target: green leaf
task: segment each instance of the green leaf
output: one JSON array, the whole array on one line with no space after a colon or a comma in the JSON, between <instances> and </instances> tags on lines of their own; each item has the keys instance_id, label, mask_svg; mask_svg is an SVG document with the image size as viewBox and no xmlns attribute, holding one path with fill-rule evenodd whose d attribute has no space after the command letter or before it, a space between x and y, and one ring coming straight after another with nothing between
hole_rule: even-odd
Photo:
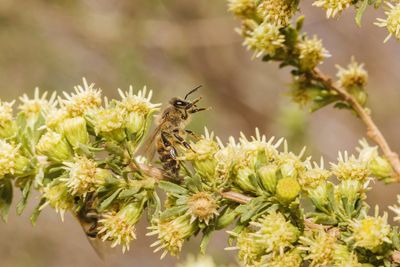
<instances>
[{"instance_id":1,"label":"green leaf","mask_svg":"<svg viewBox=\"0 0 400 267\"><path fill-rule=\"evenodd\" d=\"M162 212L160 216L160 220L165 220L172 217L176 217L183 214L187 211L187 206L174 206L176 207L169 208Z\"/></svg>"},{"instance_id":2,"label":"green leaf","mask_svg":"<svg viewBox=\"0 0 400 267\"><path fill-rule=\"evenodd\" d=\"M0 211L3 222L7 222L7 219L10 206L12 202L13 194L13 189L12 185L11 180L6 178L2 178L0 181Z\"/></svg>"},{"instance_id":3,"label":"green leaf","mask_svg":"<svg viewBox=\"0 0 400 267\"><path fill-rule=\"evenodd\" d=\"M122 189L121 193L118 195L118 199L122 199L132 197L142 188L139 187L134 188Z\"/></svg>"},{"instance_id":4,"label":"green leaf","mask_svg":"<svg viewBox=\"0 0 400 267\"><path fill-rule=\"evenodd\" d=\"M42 198L39 203L34 210L31 216L30 215L30 220L32 224L32 225L36 225L37 220L41 212L41 208L42 206L46 201L46 199L44 198Z\"/></svg>"},{"instance_id":5,"label":"green leaf","mask_svg":"<svg viewBox=\"0 0 400 267\"><path fill-rule=\"evenodd\" d=\"M118 189L110 196L101 202L99 209L100 211L104 211L117 197L122 190L122 188Z\"/></svg>"},{"instance_id":6,"label":"green leaf","mask_svg":"<svg viewBox=\"0 0 400 267\"><path fill-rule=\"evenodd\" d=\"M208 230L204 232L203 235L200 246L200 253L204 255L206 251L208 245L211 238L212 230Z\"/></svg>"},{"instance_id":7,"label":"green leaf","mask_svg":"<svg viewBox=\"0 0 400 267\"><path fill-rule=\"evenodd\" d=\"M159 188L167 192L172 193L183 195L188 193L188 190L178 185L171 182L165 181L160 181L159 184Z\"/></svg>"},{"instance_id":8,"label":"green leaf","mask_svg":"<svg viewBox=\"0 0 400 267\"><path fill-rule=\"evenodd\" d=\"M361 4L357 9L355 19L356 23L360 28L361 26L361 21L364 13L368 5L370 0L364 0Z\"/></svg>"},{"instance_id":9,"label":"green leaf","mask_svg":"<svg viewBox=\"0 0 400 267\"><path fill-rule=\"evenodd\" d=\"M26 206L27 202L28 199L32 188L32 181L30 178L25 184L22 190L22 197L20 201L18 202L17 207L17 214L20 215L21 215Z\"/></svg>"}]
</instances>

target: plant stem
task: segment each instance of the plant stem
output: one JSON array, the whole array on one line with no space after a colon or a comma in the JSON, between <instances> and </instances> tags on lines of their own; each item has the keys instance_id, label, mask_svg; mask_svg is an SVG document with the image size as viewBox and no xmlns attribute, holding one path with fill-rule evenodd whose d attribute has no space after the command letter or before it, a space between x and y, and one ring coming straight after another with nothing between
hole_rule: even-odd
<instances>
[{"instance_id":1,"label":"plant stem","mask_svg":"<svg viewBox=\"0 0 400 267\"><path fill-rule=\"evenodd\" d=\"M392 151L385 138L375 123L372 119L369 113L352 95L348 93L345 89L333 84L332 80L318 69L317 68L311 73L314 79L320 82L329 89L336 92L345 101L351 106L358 115L367 128L367 136L379 146L382 151L384 155L389 161L392 166L395 173L396 180L400 183L400 160L398 154Z\"/></svg>"}]
</instances>

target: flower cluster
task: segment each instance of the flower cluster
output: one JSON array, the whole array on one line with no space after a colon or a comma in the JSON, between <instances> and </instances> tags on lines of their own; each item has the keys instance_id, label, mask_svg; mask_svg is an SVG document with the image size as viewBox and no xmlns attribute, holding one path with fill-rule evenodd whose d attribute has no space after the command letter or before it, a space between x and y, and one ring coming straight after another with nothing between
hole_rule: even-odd
<instances>
[{"instance_id":1,"label":"flower cluster","mask_svg":"<svg viewBox=\"0 0 400 267\"><path fill-rule=\"evenodd\" d=\"M65 212L70 212L81 222L88 236L110 243L110 247L121 246L123 252L129 249L132 241L136 239L136 225L145 211L149 212L150 223L148 235L158 239L151 245L156 252L162 250L161 259L168 254L179 255L186 241L196 235L202 235L201 251L204 252L213 232L231 227L229 250L237 251L238 259L247 266L331 266L360 266L367 263L379 265L392 260L389 251L400 249L397 230L388 224L386 212L380 217L377 210L374 216L368 215L369 207L365 201L370 182L376 178L390 183L393 171L387 159L379 154L378 148L362 140L356 154L340 153L337 161L326 167L323 160L317 163L304 156L305 148L299 153L292 153L284 139L268 138L257 130L255 136L247 137L242 132L237 140L231 136L226 144L207 130L200 136L194 133L184 137L186 144L174 144L178 155L176 159L181 167L175 177L165 176L163 171L152 166L146 158L137 154L151 117L160 105L151 103L151 94L143 90L134 95L132 87L128 92L120 92L121 100L102 99L99 90L84 82L83 87L78 87L73 95L65 94L67 99L49 100L37 94L31 102L25 95L23 102L25 106L14 119L12 103L0 102L4 113L0 124L15 125L16 129L0 138L0 191L3 219L11 202L12 183L22 190L22 199L16 210L22 213L32 187L40 192L41 199L32 217L34 223L42 209L49 206L56 210L63 220ZM166 200L162 205L155 187L164 191ZM394 213L398 213L398 206L393 206ZM32 114L36 107L42 109Z\"/></svg>"}]
</instances>

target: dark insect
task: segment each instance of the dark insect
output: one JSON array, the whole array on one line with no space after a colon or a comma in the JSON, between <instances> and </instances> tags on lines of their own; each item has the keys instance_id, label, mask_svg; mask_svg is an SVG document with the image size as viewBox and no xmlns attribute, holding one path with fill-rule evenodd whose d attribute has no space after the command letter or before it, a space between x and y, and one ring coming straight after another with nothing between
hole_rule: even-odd
<instances>
[{"instance_id":1,"label":"dark insect","mask_svg":"<svg viewBox=\"0 0 400 267\"><path fill-rule=\"evenodd\" d=\"M210 109L208 108L200 108L196 105L203 97L199 97L191 101L187 98L193 93L197 91L201 86L198 86L186 94L184 99L176 97L172 98L169 102L170 105L163 111L159 125L154 132L150 140L151 144L154 140L156 144L156 150L158 154L164 170L169 177L176 180L180 180L179 176L180 164L178 159L178 147L181 146L193 150L190 145L186 140L187 135L197 138L197 137L192 131L185 129L190 120L191 114Z\"/></svg>"}]
</instances>

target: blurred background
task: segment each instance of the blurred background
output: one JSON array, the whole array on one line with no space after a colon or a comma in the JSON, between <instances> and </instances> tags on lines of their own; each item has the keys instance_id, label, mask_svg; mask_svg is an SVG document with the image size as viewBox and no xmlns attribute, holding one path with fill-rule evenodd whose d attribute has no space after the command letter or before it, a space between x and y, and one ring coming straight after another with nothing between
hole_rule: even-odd
<instances>
[{"instance_id":1,"label":"blurred background","mask_svg":"<svg viewBox=\"0 0 400 267\"><path fill-rule=\"evenodd\" d=\"M201 83L205 106L212 106L212 110L195 116L190 128L201 132L205 124L224 140L231 135L238 136L240 130L251 135L256 127L269 136L283 136L288 138L290 147L297 152L304 144L316 160L322 155L328 160L335 160L338 150L354 151L358 139L364 136L364 126L349 112L326 108L311 115L300 110L285 96L290 79L288 69L279 70L276 64L250 60L251 54L242 47L240 37L233 31L238 24L228 12L225 1L200 0L196 1L178 0L161 1L157 0L36 0L22 1L0 0L0 100L11 101L24 93L31 94L37 85L43 90L69 91L85 77L103 90L108 97L117 97L116 88L127 89L131 83L138 89L145 85L154 90L156 102L166 103L172 96L181 95ZM361 30L354 24L354 11L348 11L338 20L326 20L324 11L311 6L311 1L304 1L302 11L306 16L305 31L320 36L333 56L322 65L322 69L332 75L336 74L334 64L346 65L352 55L365 64L370 74L369 91L372 115L395 151L400 151L399 127L400 97L400 44L392 38L386 45L381 44L387 32L372 25L376 16L383 16L379 11L369 10L365 15ZM118 249L111 251L105 262L98 260L76 221L69 215L63 223L53 210L46 208L35 227L30 226L29 215L36 201L33 195L31 205L20 219L12 209L8 224L0 223L0 267L29 266L175 266L177 259L169 257L159 262L159 254L153 254L148 246L155 240L146 236L145 221L140 224L137 242L133 243L130 252L122 255ZM370 205L380 204L384 208L395 201L398 185L385 186L377 182L370 194ZM226 234L218 233L211 241L209 252L219 264L235 263L234 254L223 250L226 245ZM188 243L180 260L199 249L199 239L194 239Z\"/></svg>"}]
</instances>

